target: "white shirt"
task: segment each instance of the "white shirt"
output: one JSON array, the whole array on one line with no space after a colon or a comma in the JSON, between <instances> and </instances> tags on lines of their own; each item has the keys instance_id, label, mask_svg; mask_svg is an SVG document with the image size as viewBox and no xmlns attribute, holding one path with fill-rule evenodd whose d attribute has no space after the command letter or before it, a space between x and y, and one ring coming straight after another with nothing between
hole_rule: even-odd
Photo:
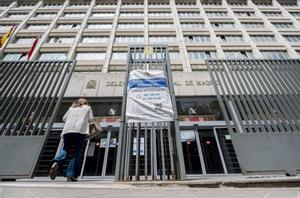
<instances>
[{"instance_id":1,"label":"white shirt","mask_svg":"<svg viewBox=\"0 0 300 198\"><path fill-rule=\"evenodd\" d=\"M89 122L92 122L93 120L93 115L91 107L87 105L81 105L83 106L75 107L70 107L68 111L66 113L63 118L63 121L65 121L64 128L62 133L61 136L68 133L75 133L88 134L89 132Z\"/></svg>"}]
</instances>

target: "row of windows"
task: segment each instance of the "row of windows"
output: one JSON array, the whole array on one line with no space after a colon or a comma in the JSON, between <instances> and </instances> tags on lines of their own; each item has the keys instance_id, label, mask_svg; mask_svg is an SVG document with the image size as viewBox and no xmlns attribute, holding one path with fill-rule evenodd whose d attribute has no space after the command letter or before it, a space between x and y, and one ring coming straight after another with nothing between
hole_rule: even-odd
<instances>
[{"instance_id":1,"label":"row of windows","mask_svg":"<svg viewBox=\"0 0 300 198\"><path fill-rule=\"evenodd\" d=\"M160 35L158 36L153 36L149 35L149 43L169 43L176 42L176 36L169 35L165 36ZM203 43L210 42L210 35L185 35L184 38L185 42ZM125 43L144 42L144 36L115 36L115 42L120 43ZM83 43L104 43L108 42L109 36L85 36L81 39ZM216 35L222 42L243 42L242 35ZM274 42L275 40L274 35L250 35L251 39L255 42ZM73 43L76 37L59 37L50 37L48 43ZM31 44L36 39L33 37L19 37L15 43L20 44ZM300 42L300 35L284 35L284 38L289 42Z\"/></svg>"},{"instance_id":2,"label":"row of windows","mask_svg":"<svg viewBox=\"0 0 300 198\"><path fill-rule=\"evenodd\" d=\"M189 59L194 60L216 59L216 51L189 51L188 54ZM253 56L252 51L224 51L225 59L243 59L252 58ZM105 60L106 52L91 52L89 53L77 53L76 60ZM267 59L281 59L288 58L286 51L261 51L262 55ZM39 60L67 60L67 53L41 53ZM22 55L17 53L9 53L4 56L3 60L6 61L25 60L25 57L22 57ZM127 52L112 52L112 60L127 60ZM180 52L170 52L169 55L171 60L174 59L180 59ZM154 53L158 56L162 56L158 53ZM137 59L140 57L133 57ZM158 58L163 58L161 57L155 57ZM140 58L145 58L144 56Z\"/></svg>"},{"instance_id":3,"label":"row of windows","mask_svg":"<svg viewBox=\"0 0 300 198\"><path fill-rule=\"evenodd\" d=\"M194 11L179 11L178 14L179 17L197 17L201 16L200 12ZM91 16L94 17L113 17L115 16L115 12L93 12ZM86 12L68 12L64 14L64 17L70 18L79 17L84 17L86 16ZM227 12L221 11L223 12L211 11L206 11L207 16L210 17L223 17L227 16ZM239 17L244 17L255 16L255 13L252 11L234 11L235 15ZM125 16L136 17L143 16L145 12L120 12L120 17ZM36 13L35 17L42 18L53 18L55 17L57 13L43 13L37 12L39 13ZM171 16L171 12L165 12L167 11L161 12L151 12L151 11L147 14L150 16ZM10 18L23 18L29 13L9 13L7 17ZM262 12L265 16L272 17L277 17L282 16L282 13L278 11L274 12ZM300 12L290 12L291 14L292 15L297 17L300 16Z\"/></svg>"}]
</instances>

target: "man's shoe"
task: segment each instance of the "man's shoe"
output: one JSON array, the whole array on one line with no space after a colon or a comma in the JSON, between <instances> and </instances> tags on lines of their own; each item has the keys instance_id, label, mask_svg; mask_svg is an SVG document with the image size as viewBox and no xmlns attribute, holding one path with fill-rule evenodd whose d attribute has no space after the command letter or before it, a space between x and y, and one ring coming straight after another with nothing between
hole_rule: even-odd
<instances>
[{"instance_id":1,"label":"man's shoe","mask_svg":"<svg viewBox=\"0 0 300 198\"><path fill-rule=\"evenodd\" d=\"M76 177L72 176L67 176L67 181L70 182L77 182L78 180Z\"/></svg>"},{"instance_id":2,"label":"man's shoe","mask_svg":"<svg viewBox=\"0 0 300 198\"><path fill-rule=\"evenodd\" d=\"M51 180L55 180L56 176L57 176L59 167L57 162L54 162L51 167L50 170L49 175L51 179Z\"/></svg>"}]
</instances>

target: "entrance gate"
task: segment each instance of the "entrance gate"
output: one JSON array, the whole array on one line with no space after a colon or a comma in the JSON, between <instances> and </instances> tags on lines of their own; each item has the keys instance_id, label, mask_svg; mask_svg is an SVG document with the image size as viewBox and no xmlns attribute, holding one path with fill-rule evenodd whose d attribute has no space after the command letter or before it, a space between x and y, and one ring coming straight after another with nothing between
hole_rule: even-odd
<instances>
[{"instance_id":1,"label":"entrance gate","mask_svg":"<svg viewBox=\"0 0 300 198\"><path fill-rule=\"evenodd\" d=\"M0 115L0 179L9 179L33 177L34 172L42 149L49 134L60 104L68 83L71 77L74 66L74 61L20 61L16 62L0 62L0 78L1 82Z\"/></svg>"},{"instance_id":2,"label":"entrance gate","mask_svg":"<svg viewBox=\"0 0 300 198\"><path fill-rule=\"evenodd\" d=\"M120 181L127 180L138 180L142 179L146 180L150 179L155 180L168 180L181 179L185 177L185 172L183 156L180 137L179 125L177 117L177 113L173 83L167 46L153 46L149 47L139 46L133 46L129 48L127 60L127 65L124 90L122 105L121 123L119 135L119 140L116 170L116 180ZM159 70L164 72L167 80L167 85L171 98L174 114L174 121L168 122L150 122L126 123L126 116L127 89L130 71L137 70L135 69L148 70Z\"/></svg>"}]
</instances>

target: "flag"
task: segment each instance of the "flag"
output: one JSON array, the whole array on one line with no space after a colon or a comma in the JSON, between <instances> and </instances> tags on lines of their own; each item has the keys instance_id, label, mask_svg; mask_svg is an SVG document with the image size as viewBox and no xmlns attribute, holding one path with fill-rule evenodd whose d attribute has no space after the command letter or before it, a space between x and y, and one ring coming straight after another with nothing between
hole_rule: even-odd
<instances>
[{"instance_id":1,"label":"flag","mask_svg":"<svg viewBox=\"0 0 300 198\"><path fill-rule=\"evenodd\" d=\"M13 33L15 26L11 27L11 29L4 35L3 35L0 41L0 47L2 48L7 40L8 40L12 33Z\"/></svg>"},{"instance_id":2,"label":"flag","mask_svg":"<svg viewBox=\"0 0 300 198\"><path fill-rule=\"evenodd\" d=\"M35 48L39 39L39 37L36 37L32 45L27 54L27 60L29 60L30 59Z\"/></svg>"}]
</instances>

